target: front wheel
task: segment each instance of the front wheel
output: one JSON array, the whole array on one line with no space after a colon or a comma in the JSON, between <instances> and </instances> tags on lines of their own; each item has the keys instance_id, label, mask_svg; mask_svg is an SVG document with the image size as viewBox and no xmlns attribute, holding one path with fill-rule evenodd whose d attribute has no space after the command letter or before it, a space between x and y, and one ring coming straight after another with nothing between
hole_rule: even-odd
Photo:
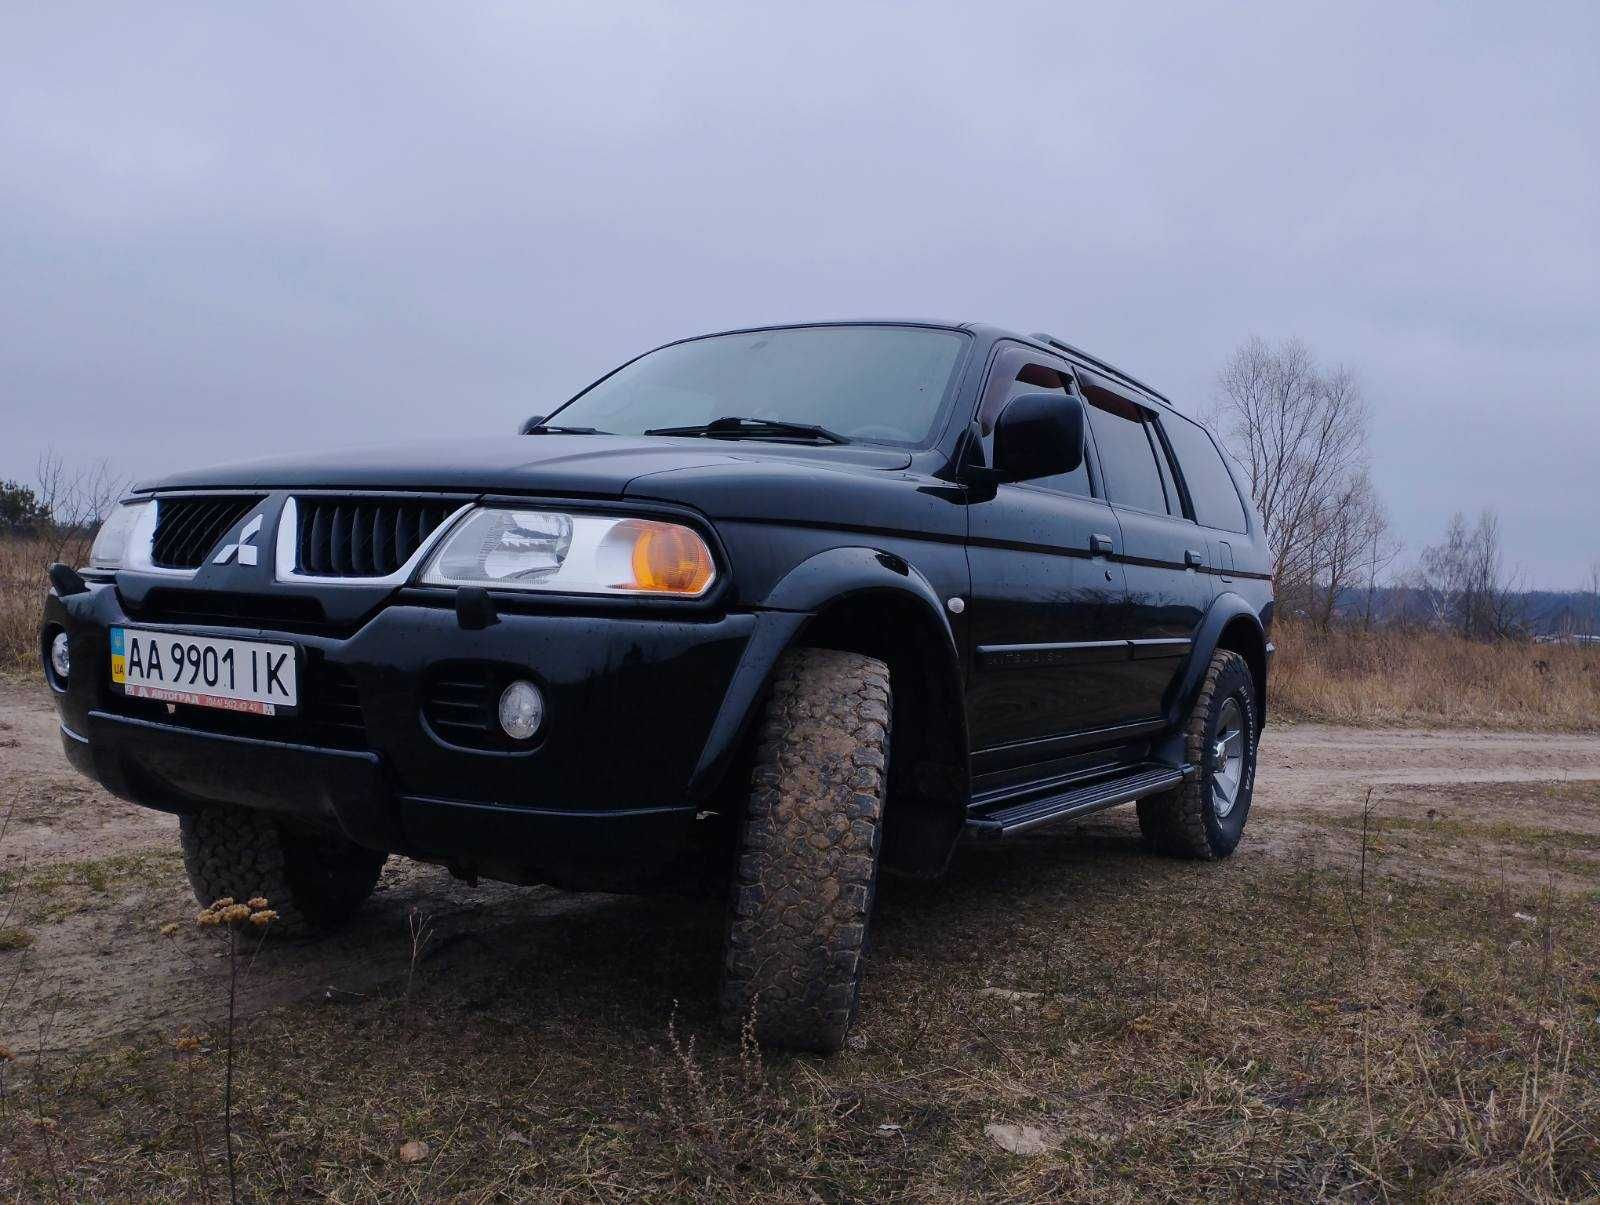
<instances>
[{"instance_id":1,"label":"front wheel","mask_svg":"<svg viewBox=\"0 0 1600 1205\"><path fill-rule=\"evenodd\" d=\"M1138 801L1137 810L1142 833L1152 849L1171 856L1195 859L1217 859L1230 855L1240 842L1252 800L1259 732L1254 681L1247 662L1236 651L1218 650L1213 656L1186 729L1186 758L1200 770L1196 777L1171 791Z\"/></svg>"},{"instance_id":2,"label":"front wheel","mask_svg":"<svg viewBox=\"0 0 1600 1205\"><path fill-rule=\"evenodd\" d=\"M239 901L263 896L280 916L274 927L293 934L329 929L350 918L374 889L386 856L331 834L307 831L284 823L266 813L245 808L218 806L180 818L180 836L186 871L197 902L206 905L228 895Z\"/></svg>"},{"instance_id":3,"label":"front wheel","mask_svg":"<svg viewBox=\"0 0 1600 1205\"><path fill-rule=\"evenodd\" d=\"M723 1026L735 1032L752 1017L756 1036L763 1044L826 1053L841 1049L856 1011L870 915L875 896L888 765L891 704L889 673L884 662L855 653L806 648L788 654L780 664L762 723L734 874L720 1004Z\"/></svg>"}]
</instances>

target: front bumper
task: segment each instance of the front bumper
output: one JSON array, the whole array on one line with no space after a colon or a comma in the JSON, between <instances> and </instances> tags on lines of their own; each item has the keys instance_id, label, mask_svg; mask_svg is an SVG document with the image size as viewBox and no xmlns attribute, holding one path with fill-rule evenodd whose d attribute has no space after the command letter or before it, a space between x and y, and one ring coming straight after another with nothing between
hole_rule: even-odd
<instances>
[{"instance_id":1,"label":"front bumper","mask_svg":"<svg viewBox=\"0 0 1600 1205\"><path fill-rule=\"evenodd\" d=\"M114 586L103 584L64 598L52 590L45 608L44 644L58 627L69 634L72 671L64 690L54 682L65 750L73 765L124 799L179 814L216 802L280 812L342 833L364 846L458 865L487 876L586 885L625 883L675 859L730 760L772 665L804 617L786 611L655 618L566 613L506 614L485 630L464 630L448 607L402 604L384 607L349 635L164 623L126 614ZM320 727L309 704L296 719L244 716L128 699L109 688L108 629L116 624L295 643L304 649L311 683L337 676L352 687L360 708L356 727ZM533 748L516 752L465 749L441 740L422 716L430 666L467 661L507 666L536 681L547 699L547 721Z\"/></svg>"}]
</instances>

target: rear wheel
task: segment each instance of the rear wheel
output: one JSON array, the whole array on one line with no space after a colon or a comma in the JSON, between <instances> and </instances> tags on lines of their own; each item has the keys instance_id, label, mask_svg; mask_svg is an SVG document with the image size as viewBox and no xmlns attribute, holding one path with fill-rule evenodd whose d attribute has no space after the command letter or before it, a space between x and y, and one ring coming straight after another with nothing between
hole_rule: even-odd
<instances>
[{"instance_id":1,"label":"rear wheel","mask_svg":"<svg viewBox=\"0 0 1600 1205\"><path fill-rule=\"evenodd\" d=\"M852 653L808 648L788 654L780 664L761 728L735 869L720 1004L723 1027L735 1032L753 1016L756 1037L765 1044L826 1053L840 1050L856 1013L870 916L875 897L889 749L891 695L888 668L882 661Z\"/></svg>"},{"instance_id":2,"label":"rear wheel","mask_svg":"<svg viewBox=\"0 0 1600 1205\"><path fill-rule=\"evenodd\" d=\"M274 927L301 933L331 928L350 918L373 891L386 856L332 835L293 827L264 812L234 807L214 807L180 819L180 835L186 871L197 902L206 905L228 895L239 901L263 896L280 916Z\"/></svg>"},{"instance_id":3,"label":"rear wheel","mask_svg":"<svg viewBox=\"0 0 1600 1205\"><path fill-rule=\"evenodd\" d=\"M1172 856L1197 859L1215 859L1229 856L1240 842L1251 805L1259 734L1253 678L1244 657L1230 650L1218 650L1214 655L1185 731L1186 759L1200 769L1197 777L1170 791L1138 801L1138 815L1143 836L1154 850Z\"/></svg>"}]
</instances>

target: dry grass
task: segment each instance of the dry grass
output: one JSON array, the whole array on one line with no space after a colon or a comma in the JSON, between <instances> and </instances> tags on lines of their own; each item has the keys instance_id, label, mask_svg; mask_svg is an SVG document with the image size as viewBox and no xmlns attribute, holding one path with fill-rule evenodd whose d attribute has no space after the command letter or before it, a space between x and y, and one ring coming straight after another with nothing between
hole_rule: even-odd
<instances>
[{"instance_id":1,"label":"dry grass","mask_svg":"<svg viewBox=\"0 0 1600 1205\"><path fill-rule=\"evenodd\" d=\"M418 966L409 1001L404 957L387 992L291 1006L242 1027L233 1091L241 1198L368 1200L1075 1200L1128 1202L1202 1197L1463 1200L1585 1199L1600 1190L1600 899L1489 879L1437 883L1369 865L1365 896L1357 890L1358 832L1340 832L1319 859L1248 852L1225 866L1178 864L1140 855L1130 816L968 852L944 883L886 885L863 1004L863 1044L836 1059L762 1057L746 1043L715 1036L713 1012L720 911L713 905L627 899L505 936L502 946ZM216 1190L224 1160L221 1025L194 1050L174 1052L172 1035L9 1071L0 1127L0 1197L30 1199L198 1200L205 1166ZM1036 1125L1050 1148L1030 1158L1006 1153L984 1134L989 1122ZM270 941L256 974L272 974Z\"/></svg>"},{"instance_id":2,"label":"dry grass","mask_svg":"<svg viewBox=\"0 0 1600 1205\"><path fill-rule=\"evenodd\" d=\"M1339 629L1325 635L1306 625L1280 621L1273 631L1278 650L1269 680L1270 704L1276 718L1348 724L1395 724L1450 727L1460 726L1578 731L1600 729L1600 648L1539 645L1524 643L1481 644L1429 631L1382 629L1370 633Z\"/></svg>"},{"instance_id":3,"label":"dry grass","mask_svg":"<svg viewBox=\"0 0 1600 1205\"><path fill-rule=\"evenodd\" d=\"M38 668L38 631L43 601L48 588L45 573L50 560L51 546L42 540L22 540L0 536L0 674L21 675Z\"/></svg>"}]
</instances>

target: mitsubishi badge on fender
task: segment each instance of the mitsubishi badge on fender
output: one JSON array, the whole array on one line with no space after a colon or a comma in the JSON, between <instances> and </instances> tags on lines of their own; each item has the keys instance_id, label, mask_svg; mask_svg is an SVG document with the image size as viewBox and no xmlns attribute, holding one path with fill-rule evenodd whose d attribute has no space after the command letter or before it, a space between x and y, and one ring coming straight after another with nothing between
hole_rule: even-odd
<instances>
[{"instance_id":1,"label":"mitsubishi badge on fender","mask_svg":"<svg viewBox=\"0 0 1600 1205\"><path fill-rule=\"evenodd\" d=\"M879 874L940 875L961 842L1004 839L1038 825L1132 802L1151 850L1180 858L1221 859L1235 850L1249 814L1272 648L1270 552L1245 488L1209 433L1145 383L1061 340L974 324L852 321L747 329L682 340L638 356L514 434L434 440L182 471L134 490L103 523L85 567L52 566L39 650L71 764L126 800L178 815L185 865L197 899L264 897L303 934L335 927L362 905L391 854L436 863L459 875L583 890L721 893L729 910L718 1003L723 1021L777 1046L826 1052L842 1047L856 1010Z\"/></svg>"}]
</instances>

